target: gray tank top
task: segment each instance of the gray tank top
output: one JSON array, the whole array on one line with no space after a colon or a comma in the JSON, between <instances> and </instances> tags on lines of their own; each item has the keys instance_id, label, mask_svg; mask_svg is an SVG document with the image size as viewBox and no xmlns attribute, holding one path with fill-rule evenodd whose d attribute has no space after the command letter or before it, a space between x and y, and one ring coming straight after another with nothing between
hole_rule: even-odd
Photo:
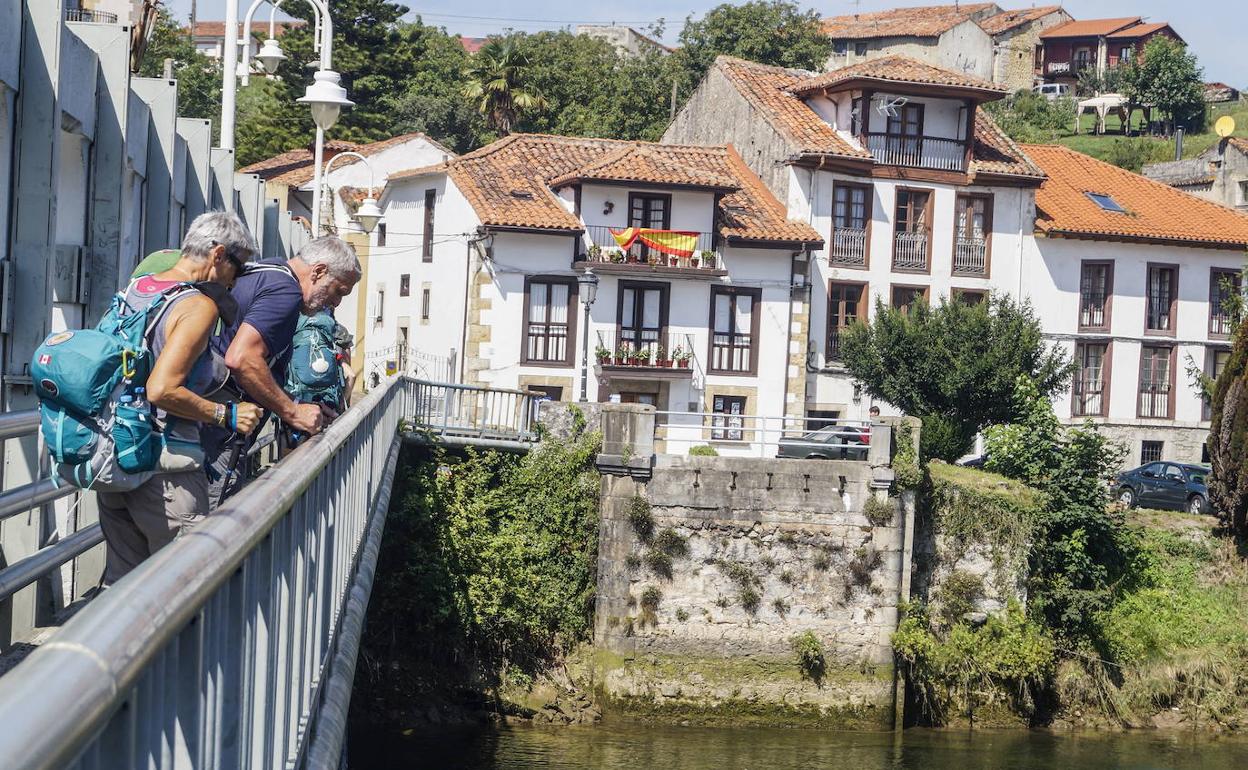
<instances>
[{"instance_id":1,"label":"gray tank top","mask_svg":"<svg viewBox=\"0 0 1248 770\"><path fill-rule=\"evenodd\" d=\"M219 387L221 380L213 373L218 367L210 350L206 347L194 364L184 384L187 389L200 396L210 396ZM136 310L144 309L156 298L175 286L178 282L157 280L152 276L142 276L131 282L125 293L125 301ZM179 303L198 293L189 291L172 296L149 338L148 343L153 362L160 357L166 342L167 325L171 310ZM166 430L170 436L182 441L199 443L199 423L185 418L170 417L165 411L157 409L156 417L167 426Z\"/></svg>"}]
</instances>

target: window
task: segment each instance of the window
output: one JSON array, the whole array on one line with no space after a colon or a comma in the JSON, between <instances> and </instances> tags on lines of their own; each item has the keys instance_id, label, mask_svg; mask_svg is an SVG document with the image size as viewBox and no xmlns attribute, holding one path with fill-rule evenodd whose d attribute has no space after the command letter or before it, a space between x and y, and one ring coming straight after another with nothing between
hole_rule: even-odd
<instances>
[{"instance_id":1,"label":"window","mask_svg":"<svg viewBox=\"0 0 1248 770\"><path fill-rule=\"evenodd\" d=\"M840 415L839 410L818 410L808 409L806 412L806 420L804 426L799 432L803 434L809 432L816 431L826 427L831 427L836 425Z\"/></svg>"},{"instance_id":2,"label":"window","mask_svg":"<svg viewBox=\"0 0 1248 770\"><path fill-rule=\"evenodd\" d=\"M865 308L867 284L857 283L829 282L827 343L825 358L830 361L840 360L840 333L857 321L865 315Z\"/></svg>"},{"instance_id":3,"label":"window","mask_svg":"<svg viewBox=\"0 0 1248 770\"><path fill-rule=\"evenodd\" d=\"M886 134L892 137L908 137L917 147L917 139L923 135L924 105L920 104L906 104L896 109L897 114L888 116L886 123Z\"/></svg>"},{"instance_id":4,"label":"window","mask_svg":"<svg viewBox=\"0 0 1248 770\"><path fill-rule=\"evenodd\" d=\"M1242 277L1239 271L1215 268L1211 271L1210 286L1210 314L1209 333L1211 337L1224 338L1229 338L1233 330L1232 325L1232 319L1228 307L1228 301L1234 296L1240 294Z\"/></svg>"},{"instance_id":5,"label":"window","mask_svg":"<svg viewBox=\"0 0 1248 770\"><path fill-rule=\"evenodd\" d=\"M711 439L716 440L740 441L743 437L744 418L746 403L746 396L714 395L712 401L713 409Z\"/></svg>"},{"instance_id":6,"label":"window","mask_svg":"<svg viewBox=\"0 0 1248 770\"><path fill-rule=\"evenodd\" d=\"M986 276L988 272L989 239L991 231L992 197L979 195L959 195L956 200L955 233L952 273Z\"/></svg>"},{"instance_id":7,"label":"window","mask_svg":"<svg viewBox=\"0 0 1248 770\"><path fill-rule=\"evenodd\" d=\"M658 393L654 392L625 391L620 393L620 403L633 403L649 405L657 407L659 398Z\"/></svg>"},{"instance_id":8,"label":"window","mask_svg":"<svg viewBox=\"0 0 1248 770\"><path fill-rule=\"evenodd\" d=\"M1239 193L1239 205L1248 205L1248 181L1241 181L1238 183Z\"/></svg>"},{"instance_id":9,"label":"window","mask_svg":"<svg viewBox=\"0 0 1248 770\"><path fill-rule=\"evenodd\" d=\"M891 306L906 311L917 302L923 301L927 301L927 288L914 286L893 286L891 293Z\"/></svg>"},{"instance_id":10,"label":"window","mask_svg":"<svg viewBox=\"0 0 1248 770\"><path fill-rule=\"evenodd\" d=\"M524 389L542 394L542 398L537 399L542 400L558 401L562 400L563 386L539 385L530 384L524 386Z\"/></svg>"},{"instance_id":11,"label":"window","mask_svg":"<svg viewBox=\"0 0 1248 770\"><path fill-rule=\"evenodd\" d=\"M930 240L930 215L929 206L931 198L931 192L903 189L897 191L895 218L895 231L893 253L893 268L899 270L926 271L928 267L928 259Z\"/></svg>"},{"instance_id":12,"label":"window","mask_svg":"<svg viewBox=\"0 0 1248 770\"><path fill-rule=\"evenodd\" d=\"M1081 268L1079 329L1109 329L1109 311L1112 292L1113 262L1090 262L1084 261Z\"/></svg>"},{"instance_id":13,"label":"window","mask_svg":"<svg viewBox=\"0 0 1248 770\"><path fill-rule=\"evenodd\" d=\"M1145 440L1141 442L1141 452L1140 459L1141 465L1153 463L1158 464L1156 468L1151 469L1155 476L1160 474L1160 466L1159 462L1163 456L1164 448L1164 441Z\"/></svg>"},{"instance_id":14,"label":"window","mask_svg":"<svg viewBox=\"0 0 1248 770\"><path fill-rule=\"evenodd\" d=\"M400 277L400 281L399 294L402 298L410 295L410 274L402 274Z\"/></svg>"},{"instance_id":15,"label":"window","mask_svg":"<svg viewBox=\"0 0 1248 770\"><path fill-rule=\"evenodd\" d=\"M671 195L630 193L629 198L629 227L636 227L660 229L668 229L670 225ZM644 263L649 257L651 248L641 243L637 247L640 258Z\"/></svg>"},{"instance_id":16,"label":"window","mask_svg":"<svg viewBox=\"0 0 1248 770\"><path fill-rule=\"evenodd\" d=\"M1145 346L1141 351L1138 416L1152 418L1171 418L1171 386L1173 347Z\"/></svg>"},{"instance_id":17,"label":"window","mask_svg":"<svg viewBox=\"0 0 1248 770\"><path fill-rule=\"evenodd\" d=\"M844 40L833 40L833 49L835 54L842 55L846 54L848 49L848 43Z\"/></svg>"},{"instance_id":18,"label":"window","mask_svg":"<svg viewBox=\"0 0 1248 770\"><path fill-rule=\"evenodd\" d=\"M1120 48L1119 57L1119 63L1124 64L1131 61L1133 50L1132 46L1124 46Z\"/></svg>"},{"instance_id":19,"label":"window","mask_svg":"<svg viewBox=\"0 0 1248 770\"><path fill-rule=\"evenodd\" d=\"M382 247L386 246L386 238L387 230L385 222L379 222L376 229L377 235L377 246Z\"/></svg>"},{"instance_id":20,"label":"window","mask_svg":"<svg viewBox=\"0 0 1248 770\"><path fill-rule=\"evenodd\" d=\"M621 281L617 311L618 333L618 346L626 345L634 350L643 349L653 353L657 346L663 344L668 314L668 284L661 284Z\"/></svg>"},{"instance_id":21,"label":"window","mask_svg":"<svg viewBox=\"0 0 1248 770\"><path fill-rule=\"evenodd\" d=\"M868 46L866 42L855 42L855 52L856 56L866 56L868 50Z\"/></svg>"},{"instance_id":22,"label":"window","mask_svg":"<svg viewBox=\"0 0 1248 770\"><path fill-rule=\"evenodd\" d=\"M433 258L433 247L435 212L437 193L436 189L425 190L424 209L424 225L422 245L422 261L431 262Z\"/></svg>"},{"instance_id":23,"label":"window","mask_svg":"<svg viewBox=\"0 0 1248 770\"><path fill-rule=\"evenodd\" d=\"M1126 213L1126 210L1113 199L1111 195L1088 192L1084 193L1103 210L1114 213Z\"/></svg>"},{"instance_id":24,"label":"window","mask_svg":"<svg viewBox=\"0 0 1248 770\"><path fill-rule=\"evenodd\" d=\"M987 297L987 292L982 290L961 289L955 287L950 291L954 300L969 306L974 306L983 303Z\"/></svg>"},{"instance_id":25,"label":"window","mask_svg":"<svg viewBox=\"0 0 1248 770\"><path fill-rule=\"evenodd\" d=\"M709 371L720 373L757 373L757 353L758 305L761 299L761 290L723 287L711 287L711 319L712 329Z\"/></svg>"},{"instance_id":26,"label":"window","mask_svg":"<svg viewBox=\"0 0 1248 770\"><path fill-rule=\"evenodd\" d=\"M428 321L430 317L431 295L431 288L422 288L421 309L421 321Z\"/></svg>"},{"instance_id":27,"label":"window","mask_svg":"<svg viewBox=\"0 0 1248 770\"><path fill-rule=\"evenodd\" d=\"M1211 381L1215 381L1224 372L1230 357L1231 351L1227 348L1211 348L1206 348L1205 357L1205 374ZM1202 398L1202 420L1211 420L1211 404L1208 399Z\"/></svg>"},{"instance_id":28,"label":"window","mask_svg":"<svg viewBox=\"0 0 1248 770\"><path fill-rule=\"evenodd\" d=\"M384 309L385 293L384 288L378 287L376 291L376 298L374 310L374 319L375 323L379 324L383 322L384 314Z\"/></svg>"},{"instance_id":29,"label":"window","mask_svg":"<svg viewBox=\"0 0 1248 770\"><path fill-rule=\"evenodd\" d=\"M834 186L832 215L833 225L829 260L833 266L867 267L868 226L870 219L871 188L867 186L839 183Z\"/></svg>"},{"instance_id":30,"label":"window","mask_svg":"<svg viewBox=\"0 0 1248 770\"><path fill-rule=\"evenodd\" d=\"M1108 343L1081 343L1076 345L1075 354L1075 361L1078 368L1073 385L1072 411L1074 416L1106 415L1108 405Z\"/></svg>"},{"instance_id":31,"label":"window","mask_svg":"<svg viewBox=\"0 0 1248 770\"><path fill-rule=\"evenodd\" d=\"M1147 276L1147 306L1146 331L1174 334L1174 314L1177 291L1177 267L1171 266L1149 265Z\"/></svg>"},{"instance_id":32,"label":"window","mask_svg":"<svg viewBox=\"0 0 1248 770\"><path fill-rule=\"evenodd\" d=\"M851 100L851 133L855 136L862 136L865 132L867 117L867 111L869 108L868 100L864 97L858 97Z\"/></svg>"},{"instance_id":33,"label":"window","mask_svg":"<svg viewBox=\"0 0 1248 770\"><path fill-rule=\"evenodd\" d=\"M572 365L575 312L575 280L570 278L532 278L527 280L525 288L527 309L524 328L525 349L524 362L529 363Z\"/></svg>"}]
</instances>

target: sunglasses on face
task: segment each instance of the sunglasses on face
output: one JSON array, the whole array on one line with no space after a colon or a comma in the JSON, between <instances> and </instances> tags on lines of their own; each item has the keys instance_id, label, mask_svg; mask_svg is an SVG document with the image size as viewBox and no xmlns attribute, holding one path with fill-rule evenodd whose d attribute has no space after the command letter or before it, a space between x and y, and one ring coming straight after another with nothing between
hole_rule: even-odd
<instances>
[{"instance_id":1,"label":"sunglasses on face","mask_svg":"<svg viewBox=\"0 0 1248 770\"><path fill-rule=\"evenodd\" d=\"M244 265L244 260L242 260L229 248L217 241L213 241L213 246L223 246L225 250L224 253L225 257L234 265L236 274L242 272Z\"/></svg>"}]
</instances>

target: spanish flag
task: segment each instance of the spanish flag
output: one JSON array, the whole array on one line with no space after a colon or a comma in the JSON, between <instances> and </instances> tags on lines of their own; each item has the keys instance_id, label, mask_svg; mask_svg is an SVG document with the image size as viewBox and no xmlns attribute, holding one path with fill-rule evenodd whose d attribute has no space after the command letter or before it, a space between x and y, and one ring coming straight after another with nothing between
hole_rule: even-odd
<instances>
[{"instance_id":1,"label":"spanish flag","mask_svg":"<svg viewBox=\"0 0 1248 770\"><path fill-rule=\"evenodd\" d=\"M698 233L694 232L630 227L620 230L610 230L611 234L622 249L627 250L638 240L647 246L663 253L679 257L691 257L696 249Z\"/></svg>"}]
</instances>

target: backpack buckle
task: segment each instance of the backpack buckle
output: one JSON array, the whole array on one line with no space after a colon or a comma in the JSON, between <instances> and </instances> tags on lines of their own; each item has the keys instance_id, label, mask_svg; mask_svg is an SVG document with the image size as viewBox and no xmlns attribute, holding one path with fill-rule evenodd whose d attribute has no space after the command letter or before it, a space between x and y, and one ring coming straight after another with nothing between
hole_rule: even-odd
<instances>
[{"instance_id":1,"label":"backpack buckle","mask_svg":"<svg viewBox=\"0 0 1248 770\"><path fill-rule=\"evenodd\" d=\"M134 352L128 349L123 349L122 354L122 373L123 377L131 378L137 373L133 365L136 357Z\"/></svg>"}]
</instances>

